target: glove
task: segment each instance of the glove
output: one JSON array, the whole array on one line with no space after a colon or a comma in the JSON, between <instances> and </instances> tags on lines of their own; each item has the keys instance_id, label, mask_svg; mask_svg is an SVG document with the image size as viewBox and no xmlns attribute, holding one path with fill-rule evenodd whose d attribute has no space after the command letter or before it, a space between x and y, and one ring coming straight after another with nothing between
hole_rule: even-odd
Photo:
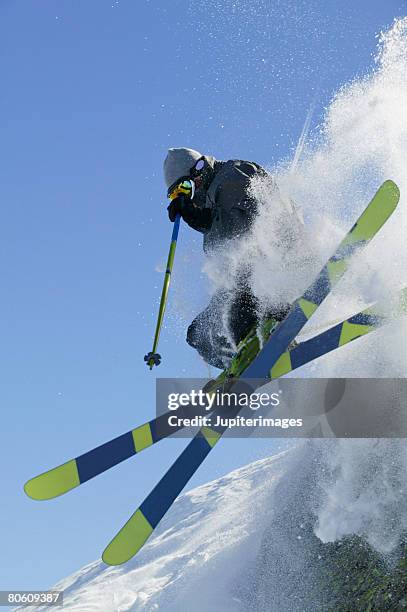
<instances>
[{"instance_id":1,"label":"glove","mask_svg":"<svg viewBox=\"0 0 407 612\"><path fill-rule=\"evenodd\" d=\"M182 216L189 210L193 207L191 200L187 197L183 195L179 195L179 196L172 200L170 204L167 208L168 213L170 221L174 223L178 213Z\"/></svg>"}]
</instances>

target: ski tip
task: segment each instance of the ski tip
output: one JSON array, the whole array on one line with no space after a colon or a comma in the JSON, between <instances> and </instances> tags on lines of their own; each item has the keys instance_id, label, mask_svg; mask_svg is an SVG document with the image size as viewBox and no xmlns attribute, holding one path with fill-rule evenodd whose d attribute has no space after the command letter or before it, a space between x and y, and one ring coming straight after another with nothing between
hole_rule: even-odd
<instances>
[{"instance_id":1,"label":"ski tip","mask_svg":"<svg viewBox=\"0 0 407 612\"><path fill-rule=\"evenodd\" d=\"M400 190L398 186L393 180L389 179L383 183L382 187L390 192L394 199L398 201L400 197Z\"/></svg>"},{"instance_id":2,"label":"ski tip","mask_svg":"<svg viewBox=\"0 0 407 612\"><path fill-rule=\"evenodd\" d=\"M77 487L80 483L78 471L75 460L72 460L60 466L37 476L27 481L24 486L24 490L27 496L35 500L48 500L59 496Z\"/></svg>"},{"instance_id":3,"label":"ski tip","mask_svg":"<svg viewBox=\"0 0 407 612\"><path fill-rule=\"evenodd\" d=\"M50 499L54 496L44 495L41 486L38 481L39 476L29 480L24 484L24 491L27 496L34 500L43 500Z\"/></svg>"},{"instance_id":4,"label":"ski tip","mask_svg":"<svg viewBox=\"0 0 407 612\"><path fill-rule=\"evenodd\" d=\"M113 539L105 549L102 555L102 559L105 564L114 566L123 564L130 560L143 546L146 541L153 532L153 528L147 520L139 508Z\"/></svg>"},{"instance_id":5,"label":"ski tip","mask_svg":"<svg viewBox=\"0 0 407 612\"><path fill-rule=\"evenodd\" d=\"M368 205L345 237L341 245L342 248L357 244L365 244L371 240L388 220L397 208L400 197L400 192L398 187L392 180L388 180L381 184L381 185ZM337 262L333 261L334 266L337 267Z\"/></svg>"}]
</instances>

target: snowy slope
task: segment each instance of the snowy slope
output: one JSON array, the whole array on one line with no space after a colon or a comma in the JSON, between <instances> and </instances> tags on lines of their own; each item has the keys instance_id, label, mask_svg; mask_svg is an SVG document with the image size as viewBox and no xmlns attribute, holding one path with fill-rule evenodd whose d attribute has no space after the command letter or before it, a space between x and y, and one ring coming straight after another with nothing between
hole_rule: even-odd
<instances>
[{"instance_id":1,"label":"snowy slope","mask_svg":"<svg viewBox=\"0 0 407 612\"><path fill-rule=\"evenodd\" d=\"M87 566L54 587L64 592L64 610L83 612L111 612L164 610L168 612L186 610L205 612L209 610L236 611L242 609L239 599L239 589L244 585L257 557L264 525L270 522L272 503L269 498L284 469L285 453L253 463L179 497L172 508L157 529L156 533L134 559L124 566L112 568L99 561ZM42 606L30 610L45 610Z\"/></svg>"},{"instance_id":2,"label":"snowy slope","mask_svg":"<svg viewBox=\"0 0 407 612\"><path fill-rule=\"evenodd\" d=\"M191 612L324 612L328 609L338 609L332 594L337 570L332 555L337 543L350 535L361 538L384 559L397 559L407 532L407 500L404 492L407 479L407 447L404 440L333 439L303 441L289 451L251 464L180 496L139 554L128 563L119 567L108 567L100 561L90 564L54 587L64 592L64 610L80 612ZM360 589L360 576L355 574L353 587ZM349 585L349 575L345 584L340 583L340 595ZM327 580L327 570L333 580ZM31 610L46 610L43 606Z\"/></svg>"}]
</instances>

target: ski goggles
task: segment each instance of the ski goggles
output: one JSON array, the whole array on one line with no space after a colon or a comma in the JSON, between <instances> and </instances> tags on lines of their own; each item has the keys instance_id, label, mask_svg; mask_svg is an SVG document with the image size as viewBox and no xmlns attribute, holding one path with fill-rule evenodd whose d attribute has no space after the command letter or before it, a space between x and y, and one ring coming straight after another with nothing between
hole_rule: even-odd
<instances>
[{"instance_id":1,"label":"ski goggles","mask_svg":"<svg viewBox=\"0 0 407 612\"><path fill-rule=\"evenodd\" d=\"M190 175L193 179L194 178L200 175L206 166L206 162L204 156L197 160L197 161L192 167L190 171Z\"/></svg>"},{"instance_id":2,"label":"ski goggles","mask_svg":"<svg viewBox=\"0 0 407 612\"><path fill-rule=\"evenodd\" d=\"M169 187L167 194L168 197L171 201L180 195L185 195L193 199L197 187L195 182L202 173L206 166L206 162L204 156L198 160L192 167L188 176L184 176L179 179Z\"/></svg>"},{"instance_id":3,"label":"ski goggles","mask_svg":"<svg viewBox=\"0 0 407 612\"><path fill-rule=\"evenodd\" d=\"M167 192L167 196L171 201L180 196L180 195L184 195L192 199L193 199L195 192L195 184L193 180L189 177L185 177L177 180L174 184L170 186Z\"/></svg>"}]
</instances>

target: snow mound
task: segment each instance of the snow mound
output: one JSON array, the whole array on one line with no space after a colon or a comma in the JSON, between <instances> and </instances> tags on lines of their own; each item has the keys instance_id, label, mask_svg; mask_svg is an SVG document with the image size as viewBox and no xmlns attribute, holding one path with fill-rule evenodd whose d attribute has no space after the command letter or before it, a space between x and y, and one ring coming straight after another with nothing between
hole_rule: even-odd
<instances>
[{"instance_id":1,"label":"snow mound","mask_svg":"<svg viewBox=\"0 0 407 612\"><path fill-rule=\"evenodd\" d=\"M337 569L335 555L347 537L360 538L346 561L351 565L363 542L380 555L379 569L399 558L407 527L407 508L405 500L405 486L407 471L405 440L330 440L304 440L288 451L251 464L191 491L178 498L153 535L136 557L123 566L110 567L99 561L88 565L53 588L64 592L64 610L80 612L152 612L158 610L168 612L194 611L251 612L314 612L329 609L347 609L346 590L350 583L340 585L340 592L332 595ZM359 589L361 576L355 574L352 579L352 589ZM38 611L50 608L34 607Z\"/></svg>"},{"instance_id":2,"label":"snow mound","mask_svg":"<svg viewBox=\"0 0 407 612\"><path fill-rule=\"evenodd\" d=\"M64 610L82 612L167 611L193 610L197 612L211 610L233 611L240 610L239 587L253 568L260 547L264 526L269 523L272 504L269 498L284 471L285 452L236 470L219 479L199 487L179 497L150 540L135 558L122 567L109 567L100 560L86 566L53 587L64 592ZM30 608L37 611L49 609L41 606Z\"/></svg>"}]
</instances>

